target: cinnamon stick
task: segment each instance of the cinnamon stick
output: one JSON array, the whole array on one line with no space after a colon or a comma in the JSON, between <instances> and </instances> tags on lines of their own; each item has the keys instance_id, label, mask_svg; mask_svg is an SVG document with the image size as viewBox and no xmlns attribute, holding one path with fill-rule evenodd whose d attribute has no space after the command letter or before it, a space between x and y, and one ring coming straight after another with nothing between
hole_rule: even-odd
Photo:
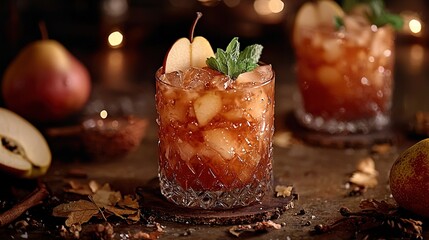
<instances>
[{"instance_id":1,"label":"cinnamon stick","mask_svg":"<svg viewBox=\"0 0 429 240\"><path fill-rule=\"evenodd\" d=\"M8 210L1 214L0 215L0 227L6 226L7 225L11 223L19 217L26 211L31 208L42 203L45 198L49 196L49 193L45 184L43 183L39 183L39 186L30 194L22 201L13 206L12 208Z\"/></svg>"}]
</instances>

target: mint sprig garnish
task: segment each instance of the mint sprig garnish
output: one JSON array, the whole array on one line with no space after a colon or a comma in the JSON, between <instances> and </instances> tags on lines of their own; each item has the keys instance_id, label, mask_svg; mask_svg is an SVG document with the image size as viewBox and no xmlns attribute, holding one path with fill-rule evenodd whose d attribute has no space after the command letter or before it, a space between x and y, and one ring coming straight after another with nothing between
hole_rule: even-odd
<instances>
[{"instance_id":1,"label":"mint sprig garnish","mask_svg":"<svg viewBox=\"0 0 429 240\"><path fill-rule=\"evenodd\" d=\"M385 5L383 0L344 0L342 6L345 12L351 12L356 5L364 4L369 7L369 11L366 16L370 22L378 27L382 27L382 26L390 24L394 29L399 30L401 29L404 23L402 17L396 14L391 13L385 9Z\"/></svg>"},{"instance_id":2,"label":"mint sprig garnish","mask_svg":"<svg viewBox=\"0 0 429 240\"><path fill-rule=\"evenodd\" d=\"M248 46L242 51L240 53L240 44L238 41L238 37L234 37L228 45L225 50L218 48L215 54L215 57L211 57L206 60L206 64L211 68L223 73L227 75L233 79L235 79L242 73L251 71L257 67L263 49L262 45L256 44Z\"/></svg>"}]
</instances>

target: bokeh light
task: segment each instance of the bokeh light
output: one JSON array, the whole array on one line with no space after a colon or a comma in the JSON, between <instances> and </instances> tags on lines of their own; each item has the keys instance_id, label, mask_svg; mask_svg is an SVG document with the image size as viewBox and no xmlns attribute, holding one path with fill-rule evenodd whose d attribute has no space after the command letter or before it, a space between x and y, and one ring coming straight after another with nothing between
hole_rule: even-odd
<instances>
[{"instance_id":1,"label":"bokeh light","mask_svg":"<svg viewBox=\"0 0 429 240\"><path fill-rule=\"evenodd\" d=\"M116 48L121 46L123 42L123 34L119 31L115 31L111 33L110 33L108 37L108 42L111 47Z\"/></svg>"},{"instance_id":2,"label":"bokeh light","mask_svg":"<svg viewBox=\"0 0 429 240\"><path fill-rule=\"evenodd\" d=\"M225 5L232 8L233 7L235 7L239 5L240 4L240 0L224 0Z\"/></svg>"},{"instance_id":3,"label":"bokeh light","mask_svg":"<svg viewBox=\"0 0 429 240\"><path fill-rule=\"evenodd\" d=\"M420 21L416 19L411 19L408 24L411 32L415 34L419 34L420 33L422 29L422 25Z\"/></svg>"},{"instance_id":4,"label":"bokeh light","mask_svg":"<svg viewBox=\"0 0 429 240\"><path fill-rule=\"evenodd\" d=\"M108 115L108 112L106 110L102 110L101 112L100 110L100 116L102 119L106 119Z\"/></svg>"},{"instance_id":5,"label":"bokeh light","mask_svg":"<svg viewBox=\"0 0 429 240\"><path fill-rule=\"evenodd\" d=\"M254 4L254 8L257 14L262 15L266 15L278 13L282 12L284 8L284 4L282 0L255 0Z\"/></svg>"}]
</instances>

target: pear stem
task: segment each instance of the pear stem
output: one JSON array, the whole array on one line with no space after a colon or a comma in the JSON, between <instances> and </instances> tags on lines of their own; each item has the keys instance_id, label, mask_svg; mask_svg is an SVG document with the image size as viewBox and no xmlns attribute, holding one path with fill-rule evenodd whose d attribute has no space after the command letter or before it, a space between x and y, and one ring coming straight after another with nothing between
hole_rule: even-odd
<instances>
[{"instance_id":1,"label":"pear stem","mask_svg":"<svg viewBox=\"0 0 429 240\"><path fill-rule=\"evenodd\" d=\"M197 12L197 16L196 19L195 19L190 31L190 40L191 44L193 42L194 32L196 25L198 21L202 16L202 13L201 12Z\"/></svg>"},{"instance_id":2,"label":"pear stem","mask_svg":"<svg viewBox=\"0 0 429 240\"><path fill-rule=\"evenodd\" d=\"M39 29L41 34L42 40L47 40L49 39L47 30L46 25L44 21L40 21L38 25L39 25Z\"/></svg>"}]
</instances>

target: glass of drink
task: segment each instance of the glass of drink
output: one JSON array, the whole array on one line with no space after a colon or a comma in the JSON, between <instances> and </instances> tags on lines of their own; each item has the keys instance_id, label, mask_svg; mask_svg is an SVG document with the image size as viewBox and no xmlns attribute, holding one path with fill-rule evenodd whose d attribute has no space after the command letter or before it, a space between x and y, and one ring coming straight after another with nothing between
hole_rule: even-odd
<instances>
[{"instance_id":1,"label":"glass of drink","mask_svg":"<svg viewBox=\"0 0 429 240\"><path fill-rule=\"evenodd\" d=\"M343 26L336 28L330 25L313 27L301 27L295 30L295 34L299 36L299 40L295 39L294 44L297 63L297 79L299 90L297 105L295 113L299 122L307 128L328 133L365 133L383 129L390 124L390 113L392 102L393 84L394 50L394 29L389 25L378 27L362 16L354 15L342 17ZM335 22L333 16L331 22Z\"/></svg>"},{"instance_id":2,"label":"glass of drink","mask_svg":"<svg viewBox=\"0 0 429 240\"><path fill-rule=\"evenodd\" d=\"M275 77L271 65L260 65L252 71L242 74L235 80L219 72L206 67L201 68L191 67L183 71L175 71L164 75L161 67L156 73L156 105L158 113L157 122L159 126L159 175L161 192L168 200L184 207L210 209L224 209L244 206L261 201L265 193L272 189L272 138L274 130L274 85Z\"/></svg>"}]
</instances>

